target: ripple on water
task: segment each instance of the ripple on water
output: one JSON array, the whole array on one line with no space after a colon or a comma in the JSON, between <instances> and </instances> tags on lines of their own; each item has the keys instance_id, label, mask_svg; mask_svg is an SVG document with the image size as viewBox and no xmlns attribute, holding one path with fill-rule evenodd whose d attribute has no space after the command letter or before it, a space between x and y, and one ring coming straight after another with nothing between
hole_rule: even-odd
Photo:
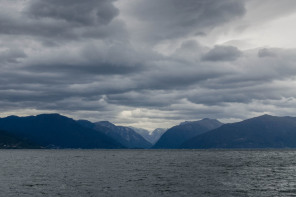
<instances>
[{"instance_id":1,"label":"ripple on water","mask_svg":"<svg viewBox=\"0 0 296 197\"><path fill-rule=\"evenodd\" d=\"M82 150L0 150L0 187L1 195L9 197L16 196L101 196L228 196L294 196L296 192L296 150L209 150Z\"/></svg>"}]
</instances>

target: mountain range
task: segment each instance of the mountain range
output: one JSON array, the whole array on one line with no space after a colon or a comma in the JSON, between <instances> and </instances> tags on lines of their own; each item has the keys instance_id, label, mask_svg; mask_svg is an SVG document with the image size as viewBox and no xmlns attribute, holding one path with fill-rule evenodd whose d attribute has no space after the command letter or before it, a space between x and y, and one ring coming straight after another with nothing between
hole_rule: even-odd
<instances>
[{"instance_id":1,"label":"mountain range","mask_svg":"<svg viewBox=\"0 0 296 197\"><path fill-rule=\"evenodd\" d=\"M42 115L23 117L11 116L4 118L0 118L0 129L10 134L37 144L43 147L48 148L124 148L126 147L114 140L110 137L106 135L102 132L85 127L81 126L79 123L72 119L58 114L40 114Z\"/></svg>"},{"instance_id":2,"label":"mountain range","mask_svg":"<svg viewBox=\"0 0 296 197\"><path fill-rule=\"evenodd\" d=\"M199 149L218 148L296 148L296 118L292 117L279 117L267 115L262 116L253 118L236 123L226 124L218 128L203 134L197 136L183 143L179 148L195 148Z\"/></svg>"},{"instance_id":3,"label":"mountain range","mask_svg":"<svg viewBox=\"0 0 296 197\"><path fill-rule=\"evenodd\" d=\"M11 116L0 118L0 148L73 148L96 149L100 148L107 149L139 148L168 149L174 149L178 148L185 149L200 149L223 148L296 148L296 117L279 117L267 115L260 116L234 123L223 124L217 120L207 118L197 121L186 121L167 130L163 129L157 129L151 133L143 129L115 125L107 121L93 122L85 120L76 120L57 114L39 114L41 115L23 117Z\"/></svg>"}]
</instances>

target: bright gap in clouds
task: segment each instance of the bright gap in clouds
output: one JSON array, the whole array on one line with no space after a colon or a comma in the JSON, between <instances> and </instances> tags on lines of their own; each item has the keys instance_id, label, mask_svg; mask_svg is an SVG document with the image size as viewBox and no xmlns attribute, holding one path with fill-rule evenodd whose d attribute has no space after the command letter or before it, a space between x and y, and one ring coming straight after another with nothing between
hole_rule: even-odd
<instances>
[{"instance_id":1,"label":"bright gap in clouds","mask_svg":"<svg viewBox=\"0 0 296 197\"><path fill-rule=\"evenodd\" d=\"M281 1L255 1L251 0L246 2L246 6L247 10L246 14L242 19L213 31L211 35L206 39L205 43L209 45L216 44L227 44L235 46L243 50L266 47L275 48L296 48L296 41L295 37L296 33L296 28L294 24L296 20L296 1L287 0Z\"/></svg>"},{"instance_id":2,"label":"bright gap in clouds","mask_svg":"<svg viewBox=\"0 0 296 197\"><path fill-rule=\"evenodd\" d=\"M296 13L291 15L281 18L266 22L266 23L248 27L245 31L237 33L232 33L228 35L221 36L216 42L216 44L229 44L237 47L243 50L266 47L271 48L296 48L296 41L295 37L296 33L296 28L293 24L296 20Z\"/></svg>"}]
</instances>

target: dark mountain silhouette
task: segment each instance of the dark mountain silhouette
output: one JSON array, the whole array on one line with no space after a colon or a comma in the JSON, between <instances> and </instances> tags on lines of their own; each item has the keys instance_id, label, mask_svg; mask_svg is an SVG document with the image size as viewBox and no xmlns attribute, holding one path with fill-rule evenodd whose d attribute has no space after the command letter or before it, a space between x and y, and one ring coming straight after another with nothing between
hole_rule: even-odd
<instances>
[{"instance_id":1,"label":"dark mountain silhouette","mask_svg":"<svg viewBox=\"0 0 296 197\"><path fill-rule=\"evenodd\" d=\"M223 124L217 120L205 118L199 121L185 122L173 127L169 129L163 134L159 140L153 147L154 148L177 148L187 140L203 133L219 127Z\"/></svg>"},{"instance_id":2,"label":"dark mountain silhouette","mask_svg":"<svg viewBox=\"0 0 296 197\"><path fill-rule=\"evenodd\" d=\"M130 128L132 129L143 137L149 142L152 144L155 144L163 134L164 133L165 133L167 129L159 128L155 129L154 131L150 132L148 130L139 128L131 127Z\"/></svg>"},{"instance_id":3,"label":"dark mountain silhouette","mask_svg":"<svg viewBox=\"0 0 296 197\"><path fill-rule=\"evenodd\" d=\"M103 132L84 127L79 124L74 120L58 114L40 114L42 115L23 117L11 116L4 118L0 118L0 129L4 130L13 135L21 138L25 138L34 143L36 143L48 148L123 148L124 146L111 138L105 135Z\"/></svg>"},{"instance_id":4,"label":"dark mountain silhouette","mask_svg":"<svg viewBox=\"0 0 296 197\"><path fill-rule=\"evenodd\" d=\"M244 148L296 148L296 117L279 117L267 115L262 116L253 118L236 123L226 124L218 128L208 132L195 137L183 143L180 148Z\"/></svg>"},{"instance_id":5,"label":"dark mountain silhouette","mask_svg":"<svg viewBox=\"0 0 296 197\"><path fill-rule=\"evenodd\" d=\"M129 148L149 148L153 145L149 142L143 137L132 129L128 127L121 126L117 126L107 121L103 121L94 123L95 125L95 129L103 127L106 127L110 129L104 129L104 133L109 136L116 140L125 146Z\"/></svg>"},{"instance_id":6,"label":"dark mountain silhouette","mask_svg":"<svg viewBox=\"0 0 296 197\"><path fill-rule=\"evenodd\" d=\"M33 149L42 148L40 145L33 143L25 139L20 138L13 135L5 131L0 131L0 149Z\"/></svg>"}]
</instances>

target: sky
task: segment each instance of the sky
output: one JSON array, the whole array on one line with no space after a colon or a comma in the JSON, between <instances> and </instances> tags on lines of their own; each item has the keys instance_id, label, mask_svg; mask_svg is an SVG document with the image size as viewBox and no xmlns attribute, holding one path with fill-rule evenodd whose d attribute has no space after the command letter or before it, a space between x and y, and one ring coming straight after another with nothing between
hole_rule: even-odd
<instances>
[{"instance_id":1,"label":"sky","mask_svg":"<svg viewBox=\"0 0 296 197\"><path fill-rule=\"evenodd\" d=\"M108 120L119 125L127 125L152 130L156 128L168 128L181 122L206 118L214 118L224 122L233 122L264 114L283 116L296 116L296 0L290 0L154 0L0 0L0 116L18 115L23 116L45 113L59 113L77 119L87 119L91 121Z\"/></svg>"}]
</instances>

